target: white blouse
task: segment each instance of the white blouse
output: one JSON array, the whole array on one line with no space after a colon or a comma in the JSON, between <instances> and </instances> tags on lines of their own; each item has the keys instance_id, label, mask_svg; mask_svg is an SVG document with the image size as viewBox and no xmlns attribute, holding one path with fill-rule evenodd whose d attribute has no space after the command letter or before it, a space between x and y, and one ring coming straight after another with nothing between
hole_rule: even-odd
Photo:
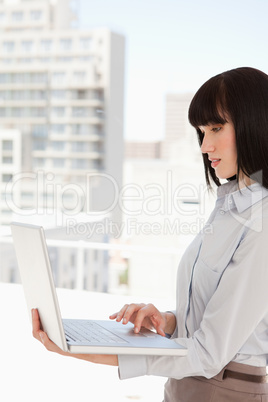
<instances>
[{"instance_id":1,"label":"white blouse","mask_svg":"<svg viewBox=\"0 0 268 402\"><path fill-rule=\"evenodd\" d=\"M218 188L218 196L215 207L207 223L187 249L179 264L177 280L177 307L176 311L177 327L172 337L188 348L188 354L182 357L156 356L119 356L119 375L121 379L144 375L155 375L178 379L189 376L202 376L210 378L216 375L231 361L257 366L266 366L268 353L268 190L257 183L239 190L235 182L228 182Z\"/></svg>"}]
</instances>

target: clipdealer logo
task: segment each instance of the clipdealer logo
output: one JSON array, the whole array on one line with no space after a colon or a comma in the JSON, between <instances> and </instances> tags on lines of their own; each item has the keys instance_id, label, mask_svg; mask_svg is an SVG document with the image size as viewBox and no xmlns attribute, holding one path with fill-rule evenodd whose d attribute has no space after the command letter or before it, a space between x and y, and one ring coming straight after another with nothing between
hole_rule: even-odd
<instances>
[{"instance_id":1,"label":"clipdealer logo","mask_svg":"<svg viewBox=\"0 0 268 402\"><path fill-rule=\"evenodd\" d=\"M109 234L116 239L120 238L124 234L125 236L140 235L156 236L165 235L196 235L202 230L206 233L212 233L213 229L211 225L205 225L205 219L199 218L192 222L186 222L178 218L174 220L166 218L161 222L153 222L139 221L135 218L130 218L119 224L109 219L105 219L100 222L78 222L72 218L68 218L66 222L66 234L69 235L69 234L82 236L87 240L91 239L94 234L101 235Z\"/></svg>"},{"instance_id":2,"label":"clipdealer logo","mask_svg":"<svg viewBox=\"0 0 268 402\"><path fill-rule=\"evenodd\" d=\"M115 208L119 208L125 217L143 217L146 228L146 217L162 217L162 220L168 217L174 218L179 217L181 221L179 226L183 225L183 217L199 217L205 215L205 204L204 199L207 189L205 185L196 186L190 183L183 183L175 185L172 171L167 171L162 184L153 182L142 185L135 183L128 183L120 187L113 176L103 173L89 173L85 175L85 180L83 184L75 183L59 183L53 173L40 170L36 172L24 172L15 174L6 186L6 204L11 211L23 216L53 214L55 210L60 211L68 217L73 217L82 212L92 218L98 219L111 214ZM100 188L104 189L106 206L97 210L93 210L94 204L95 190ZM27 204L27 208L22 207L20 195L28 185L34 196L33 200ZM153 231L158 230L156 224L151 227Z\"/></svg>"}]
</instances>

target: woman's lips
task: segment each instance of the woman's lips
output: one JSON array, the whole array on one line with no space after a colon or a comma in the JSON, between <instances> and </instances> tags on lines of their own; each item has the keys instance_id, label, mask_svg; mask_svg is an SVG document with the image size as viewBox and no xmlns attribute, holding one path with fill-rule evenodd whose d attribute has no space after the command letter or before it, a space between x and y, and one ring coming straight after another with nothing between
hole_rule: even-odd
<instances>
[{"instance_id":1,"label":"woman's lips","mask_svg":"<svg viewBox=\"0 0 268 402\"><path fill-rule=\"evenodd\" d=\"M211 166L214 168L216 168L220 162L222 160L220 159L211 159Z\"/></svg>"}]
</instances>

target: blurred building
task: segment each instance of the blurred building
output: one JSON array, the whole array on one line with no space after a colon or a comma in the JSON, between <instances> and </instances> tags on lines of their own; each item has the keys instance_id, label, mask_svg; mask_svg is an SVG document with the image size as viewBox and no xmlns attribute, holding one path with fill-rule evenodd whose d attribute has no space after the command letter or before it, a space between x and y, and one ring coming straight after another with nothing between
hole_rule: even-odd
<instances>
[{"instance_id":1,"label":"blurred building","mask_svg":"<svg viewBox=\"0 0 268 402\"><path fill-rule=\"evenodd\" d=\"M166 94L165 125L165 136L162 143L161 150L161 158L167 160L175 162L190 157L192 162L196 164L200 164L200 151L195 130L189 123L188 118L188 110L193 94L189 93L175 94Z\"/></svg>"},{"instance_id":2,"label":"blurred building","mask_svg":"<svg viewBox=\"0 0 268 402\"><path fill-rule=\"evenodd\" d=\"M1 0L0 5L0 223L7 225L13 220L44 225L50 243L49 250L56 286L101 291L107 291L109 286L109 257L107 249L97 247L101 243L107 244L109 237L107 231L110 221L121 224L121 212L117 205L116 195L122 185L123 165L124 85L124 68L125 50L124 37L105 28L85 31L77 29L77 2L66 0ZM1 264L0 281L9 282L19 282L19 276L14 251L9 238L5 236L0 245ZM8 226L1 226L1 235L7 236ZM88 244L92 242L98 245L94 248Z\"/></svg>"},{"instance_id":3,"label":"blurred building","mask_svg":"<svg viewBox=\"0 0 268 402\"><path fill-rule=\"evenodd\" d=\"M29 29L38 31L42 30L46 31L50 30L67 29L76 25L77 19L75 9L78 5L77 1L73 1L73 10L70 6L71 1L67 0L0 0L0 15L1 31L8 32L12 31L15 32L29 30Z\"/></svg>"},{"instance_id":4,"label":"blurred building","mask_svg":"<svg viewBox=\"0 0 268 402\"><path fill-rule=\"evenodd\" d=\"M22 145L21 132L15 129L6 129L4 130L0 130L0 174L1 178L0 183L0 210L1 218L2 222L9 221L10 217L10 213L6 206L7 198L6 187L15 174L21 170ZM19 205L21 200L21 190L18 185L12 195L14 203Z\"/></svg>"},{"instance_id":5,"label":"blurred building","mask_svg":"<svg viewBox=\"0 0 268 402\"><path fill-rule=\"evenodd\" d=\"M165 107L165 129L163 141L154 141L148 142L136 141L127 141L125 145L125 156L127 160L136 159L156 159L165 160L171 162L178 163L189 155L198 163L200 160L200 154L197 139L193 127L189 124L188 117L188 110L193 94L190 93L166 94Z\"/></svg>"},{"instance_id":6,"label":"blurred building","mask_svg":"<svg viewBox=\"0 0 268 402\"><path fill-rule=\"evenodd\" d=\"M162 143L158 141L144 142L142 142L126 141L125 146L125 158L128 159L159 159L161 156L161 147Z\"/></svg>"},{"instance_id":7,"label":"blurred building","mask_svg":"<svg viewBox=\"0 0 268 402\"><path fill-rule=\"evenodd\" d=\"M0 133L9 130L17 130L21 136L21 166L17 166L10 175L11 182L5 195L6 199L13 199L13 194L20 187L21 198L16 206L22 210L34 208L37 204L40 211L45 208L57 208L75 213L81 211L88 212L109 210L114 220L120 220L120 211L115 208L115 193L122 183L123 143L124 51L124 37L105 29L95 29L91 31L83 31L71 29L76 23L74 10L69 7L70 1L64 0L52 1L21 0L16 2L4 1L0 2ZM7 202L6 207L2 202L0 208L0 223L10 223L14 203ZM2 189L7 179L1 169L0 184ZM2 164L7 165L4 170L10 167L11 159L4 158Z\"/></svg>"},{"instance_id":8,"label":"blurred building","mask_svg":"<svg viewBox=\"0 0 268 402\"><path fill-rule=\"evenodd\" d=\"M103 245L107 244L107 236L104 231L97 233L94 230L94 225L101 227L105 227L105 219L100 218L90 223L85 221L85 217L82 214L78 219L81 221L77 224L74 220L68 226L55 228L54 225L50 226L48 220L47 222L40 220L36 222L29 222L44 226L48 247L48 251L54 278L55 286L64 288L106 292L109 290L109 282L113 279L109 274L109 251L103 247L98 248L98 245ZM15 254L12 242L5 227L2 225L0 233L1 237L0 246L0 282L20 283L20 277Z\"/></svg>"},{"instance_id":9,"label":"blurred building","mask_svg":"<svg viewBox=\"0 0 268 402\"><path fill-rule=\"evenodd\" d=\"M128 142L125 148L124 183L128 183L123 204L124 214L124 238L135 248L143 246L131 254L128 264L128 277L129 293L133 295L175 297L177 268L182 254L188 245L205 224L214 203L214 196L208 194L205 182L202 158L195 131L188 121L188 110L192 94L167 94L166 99L165 135L161 142Z\"/></svg>"}]
</instances>

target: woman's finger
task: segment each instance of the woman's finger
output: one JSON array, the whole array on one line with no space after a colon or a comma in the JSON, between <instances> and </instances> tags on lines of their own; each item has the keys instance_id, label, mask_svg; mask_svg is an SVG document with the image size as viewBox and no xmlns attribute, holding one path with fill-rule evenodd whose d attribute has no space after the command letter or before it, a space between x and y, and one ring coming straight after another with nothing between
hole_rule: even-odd
<instances>
[{"instance_id":1,"label":"woman's finger","mask_svg":"<svg viewBox=\"0 0 268 402\"><path fill-rule=\"evenodd\" d=\"M117 322L121 321L125 313L125 312L129 305L127 304L125 304L119 312L114 313L108 317L111 319L116 319Z\"/></svg>"},{"instance_id":2,"label":"woman's finger","mask_svg":"<svg viewBox=\"0 0 268 402\"><path fill-rule=\"evenodd\" d=\"M118 314L118 312L114 313L108 317L110 318L108 319L113 319L117 318Z\"/></svg>"},{"instance_id":3,"label":"woman's finger","mask_svg":"<svg viewBox=\"0 0 268 402\"><path fill-rule=\"evenodd\" d=\"M124 316L126 311L129 307L129 305L127 304L125 304L122 309L118 312L116 319L116 321L120 322Z\"/></svg>"},{"instance_id":4,"label":"woman's finger","mask_svg":"<svg viewBox=\"0 0 268 402\"><path fill-rule=\"evenodd\" d=\"M132 320L131 319L136 312L140 309L146 305L144 304L137 304L134 303L130 304L125 304L119 312L115 313L114 313L108 318L112 319L116 319L116 321L120 322L122 319L123 324L125 324Z\"/></svg>"},{"instance_id":5,"label":"woman's finger","mask_svg":"<svg viewBox=\"0 0 268 402\"><path fill-rule=\"evenodd\" d=\"M123 316L123 324L127 324L130 320L133 323L136 319L136 314L146 305L144 304L133 304L135 303L131 304L127 307Z\"/></svg>"},{"instance_id":6,"label":"woman's finger","mask_svg":"<svg viewBox=\"0 0 268 402\"><path fill-rule=\"evenodd\" d=\"M146 319L149 324L151 325L147 327L151 330L150 326L154 328L160 335L165 336L164 327L165 323L162 315L154 305L150 304L148 304L138 311L136 318L134 322L134 326L135 326L134 330L137 334L140 330L141 328Z\"/></svg>"},{"instance_id":7,"label":"woman's finger","mask_svg":"<svg viewBox=\"0 0 268 402\"><path fill-rule=\"evenodd\" d=\"M134 323L134 332L137 333L139 332L143 323L143 322L147 317L150 321L154 310L155 310L155 307L152 305L144 305L137 313Z\"/></svg>"},{"instance_id":8,"label":"woman's finger","mask_svg":"<svg viewBox=\"0 0 268 402\"><path fill-rule=\"evenodd\" d=\"M33 335L36 339L40 340L40 338L39 333L42 328L41 327L40 319L39 314L37 309L32 309L32 331Z\"/></svg>"}]
</instances>

